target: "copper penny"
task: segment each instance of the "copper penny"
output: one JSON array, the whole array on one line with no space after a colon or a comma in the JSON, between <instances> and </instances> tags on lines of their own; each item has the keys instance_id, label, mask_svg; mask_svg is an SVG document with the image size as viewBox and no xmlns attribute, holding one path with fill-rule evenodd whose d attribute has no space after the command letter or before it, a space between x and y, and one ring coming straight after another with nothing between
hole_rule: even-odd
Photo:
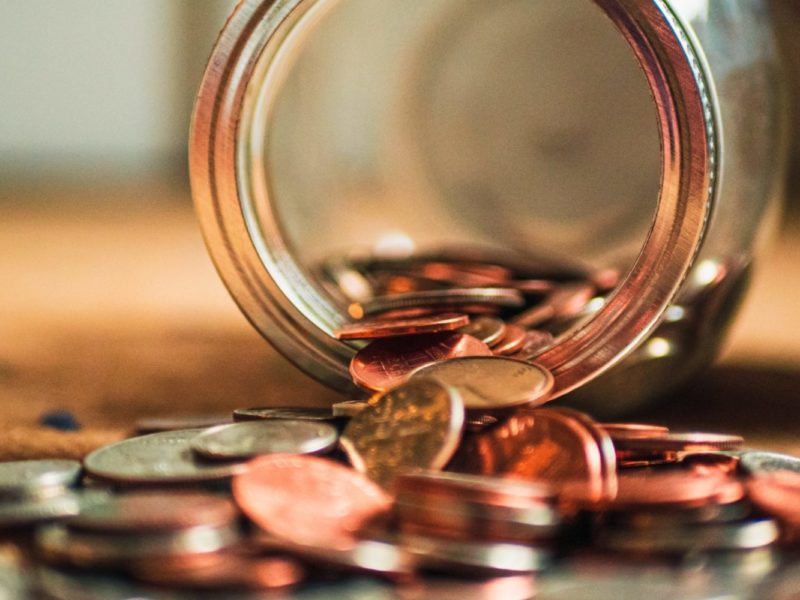
<instances>
[{"instance_id":1,"label":"copper penny","mask_svg":"<svg viewBox=\"0 0 800 600\"><path fill-rule=\"evenodd\" d=\"M598 426L602 428L614 439L617 437L640 437L661 436L669 433L669 428L664 426L646 424L632 423L599 423Z\"/></svg>"},{"instance_id":2,"label":"copper penny","mask_svg":"<svg viewBox=\"0 0 800 600\"><path fill-rule=\"evenodd\" d=\"M546 483L559 487L566 482L579 482L587 498L602 499L607 495L610 485L603 479L606 469L604 454L592 432L582 423L567 415L547 409L519 410L503 423L483 432L467 435L449 467L451 471L520 478Z\"/></svg>"},{"instance_id":3,"label":"copper penny","mask_svg":"<svg viewBox=\"0 0 800 600\"><path fill-rule=\"evenodd\" d=\"M635 434L629 435L620 435L618 432L614 438L615 447L620 451L639 452L657 451L662 452L684 452L718 450L739 450L743 444L743 438L735 435L693 432L691 433L671 433L656 435L643 436Z\"/></svg>"},{"instance_id":4,"label":"copper penny","mask_svg":"<svg viewBox=\"0 0 800 600\"><path fill-rule=\"evenodd\" d=\"M761 473L750 478L746 483L749 498L756 506L765 512L789 524L793 527L800 527L800 474L788 471L777 471L766 473Z\"/></svg>"},{"instance_id":5,"label":"copper penny","mask_svg":"<svg viewBox=\"0 0 800 600\"><path fill-rule=\"evenodd\" d=\"M618 489L616 497L605 505L606 510L632 510L657 507L672 508L689 508L714 503L724 503L735 502L743 497L744 490L740 482L720 476L710 476L679 472L668 472L666 473L653 473L645 475L633 474L619 475L618 480Z\"/></svg>"},{"instance_id":6,"label":"copper penny","mask_svg":"<svg viewBox=\"0 0 800 600\"><path fill-rule=\"evenodd\" d=\"M487 356L493 354L486 344L470 336L455 332L400 337L376 340L358 352L353 358L350 365L350 372L356 384L373 391L384 391L392 388L404 381L411 372L424 365L442 360L464 356Z\"/></svg>"},{"instance_id":7,"label":"copper penny","mask_svg":"<svg viewBox=\"0 0 800 600\"><path fill-rule=\"evenodd\" d=\"M465 415L463 404L457 391L434 380L420 378L408 382L382 395L366 409L352 418L341 436L340 443L354 467L381 485L386 486L403 470L437 470L443 468L450 459L458 446L463 428Z\"/></svg>"},{"instance_id":8,"label":"copper penny","mask_svg":"<svg viewBox=\"0 0 800 600\"><path fill-rule=\"evenodd\" d=\"M510 355L521 350L524 346L526 341L526 330L516 325L507 324L503 338L491 349L496 355Z\"/></svg>"},{"instance_id":9,"label":"copper penny","mask_svg":"<svg viewBox=\"0 0 800 600\"><path fill-rule=\"evenodd\" d=\"M372 320L346 325L336 332L336 337L341 340L370 339L451 331L469 324L469 316L449 313L438 315L421 317L409 319L385 320Z\"/></svg>"},{"instance_id":10,"label":"copper penny","mask_svg":"<svg viewBox=\"0 0 800 600\"><path fill-rule=\"evenodd\" d=\"M488 316L479 316L471 321L468 325L460 328L459 332L469 335L478 339L490 346L490 347L501 340L505 333L506 325L504 321L496 317Z\"/></svg>"},{"instance_id":11,"label":"copper penny","mask_svg":"<svg viewBox=\"0 0 800 600\"><path fill-rule=\"evenodd\" d=\"M331 461L315 457L303 456L273 455L257 458L250 462L247 471L235 477L232 486L235 501L246 515L259 527L273 536L298 544L322 547L335 547L348 542L365 521L390 508L391 499L382 489L357 472Z\"/></svg>"},{"instance_id":12,"label":"copper penny","mask_svg":"<svg viewBox=\"0 0 800 600\"><path fill-rule=\"evenodd\" d=\"M512 321L516 325L526 328L536 327L552 319L569 319L580 315L586 305L593 297L595 293L595 289L593 285L586 283L569 283L559 285L552 293L547 296L543 302L517 315Z\"/></svg>"},{"instance_id":13,"label":"copper penny","mask_svg":"<svg viewBox=\"0 0 800 600\"><path fill-rule=\"evenodd\" d=\"M504 307L519 307L524 305L524 298L519 291L506 288L449 288L441 290L429 290L376 297L362 303L355 303L348 308L349 314L355 318L381 313L391 310L430 306L451 306L483 304Z\"/></svg>"},{"instance_id":14,"label":"copper penny","mask_svg":"<svg viewBox=\"0 0 800 600\"><path fill-rule=\"evenodd\" d=\"M683 467L695 473L703 475L734 475L739 465L739 458L733 455L717 452L708 452L704 453L694 453L686 455L680 463Z\"/></svg>"},{"instance_id":15,"label":"copper penny","mask_svg":"<svg viewBox=\"0 0 800 600\"><path fill-rule=\"evenodd\" d=\"M516 352L509 356L521 360L534 360L540 353L553 344L554 340L554 336L550 332L538 330L527 330L526 337L523 346Z\"/></svg>"}]
</instances>

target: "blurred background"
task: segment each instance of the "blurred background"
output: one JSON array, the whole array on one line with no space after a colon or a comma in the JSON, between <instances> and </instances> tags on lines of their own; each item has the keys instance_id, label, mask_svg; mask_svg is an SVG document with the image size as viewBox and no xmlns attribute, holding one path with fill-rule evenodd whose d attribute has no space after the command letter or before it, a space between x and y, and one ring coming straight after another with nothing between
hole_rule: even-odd
<instances>
[{"instance_id":1,"label":"blurred background","mask_svg":"<svg viewBox=\"0 0 800 600\"><path fill-rule=\"evenodd\" d=\"M237 406L269 404L271 398L292 396L293 401L307 404L326 403L333 395L280 359L250 328L227 295L206 254L192 211L187 172L187 139L191 109L202 72L217 33L234 3L226 0L7 0L0 3L0 273L0 424L10 433L0 455L21 456L45 452L75 454L122 433L139 414L222 413ZM772 372L769 385L780 391L797 389L800 353L796 311L800 290L787 283L800 280L800 238L795 220L800 214L800 135L791 135L792 155L783 228L757 272L756 283L725 352L718 381L762 395L764 378L748 376ZM774 0L773 7L786 66L786 83L793 99L800 98L800 5L792 0ZM54 410L70 410L82 428L73 437L53 436L41 427L42 416ZM793 110L790 128L800 133L800 111Z\"/></svg>"}]
</instances>

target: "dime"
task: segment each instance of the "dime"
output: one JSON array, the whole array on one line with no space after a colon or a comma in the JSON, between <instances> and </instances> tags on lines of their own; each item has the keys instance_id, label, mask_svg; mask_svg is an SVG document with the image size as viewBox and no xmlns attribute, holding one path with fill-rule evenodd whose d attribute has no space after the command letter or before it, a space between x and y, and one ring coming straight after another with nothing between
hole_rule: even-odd
<instances>
[{"instance_id":1,"label":"dime","mask_svg":"<svg viewBox=\"0 0 800 600\"><path fill-rule=\"evenodd\" d=\"M464 423L464 405L457 390L430 379L419 378L408 382L382 395L364 411L354 417L345 428L340 441L342 447L354 467L382 486L387 486L403 470L441 470L450 459L458 446Z\"/></svg>"},{"instance_id":2,"label":"dime","mask_svg":"<svg viewBox=\"0 0 800 600\"><path fill-rule=\"evenodd\" d=\"M245 468L243 463L224 464L218 463L207 463L197 459L191 449L191 441L205 429L192 429L172 432L155 433L128 439L95 450L84 459L84 467L91 476L101 479L121 483L151 484L174 483L207 482L225 480Z\"/></svg>"},{"instance_id":3,"label":"dime","mask_svg":"<svg viewBox=\"0 0 800 600\"><path fill-rule=\"evenodd\" d=\"M614 443L617 450L633 452L646 452L655 450L661 452L689 452L715 450L739 450L743 444L743 437L734 435L707 433L693 433L672 433L643 437L635 433L631 435L622 435L618 433L614 439Z\"/></svg>"},{"instance_id":4,"label":"dime","mask_svg":"<svg viewBox=\"0 0 800 600\"><path fill-rule=\"evenodd\" d=\"M323 421L333 421L335 418L330 408L277 407L258 407L254 408L241 408L233 410L233 421L243 421L277 419L294 420Z\"/></svg>"},{"instance_id":5,"label":"dime","mask_svg":"<svg viewBox=\"0 0 800 600\"><path fill-rule=\"evenodd\" d=\"M788 455L778 453L759 451L747 451L741 453L739 457L739 466L742 472L749 475L758 475L775 472L790 472L800 474L800 458Z\"/></svg>"},{"instance_id":6,"label":"dime","mask_svg":"<svg viewBox=\"0 0 800 600\"><path fill-rule=\"evenodd\" d=\"M511 355L523 349L527 339L526 330L516 325L508 324L503 337L492 349L494 354L503 355Z\"/></svg>"},{"instance_id":7,"label":"dime","mask_svg":"<svg viewBox=\"0 0 800 600\"><path fill-rule=\"evenodd\" d=\"M504 422L483 432L467 435L449 467L451 471L520 478L548 483L560 487L567 482L579 482L584 497L594 500L603 499L613 487L613 483L606 480L611 471L605 463L606 457L595 436L584 424L568 415L548 409L524 409L518 411Z\"/></svg>"},{"instance_id":8,"label":"dime","mask_svg":"<svg viewBox=\"0 0 800 600\"><path fill-rule=\"evenodd\" d=\"M363 321L343 326L336 333L336 337L341 340L371 339L442 332L455 330L469 324L469 316L449 313L445 314L404 319Z\"/></svg>"},{"instance_id":9,"label":"dime","mask_svg":"<svg viewBox=\"0 0 800 600\"><path fill-rule=\"evenodd\" d=\"M53 490L58 494L65 488L76 484L80 478L81 466L79 462L71 460L51 460L31 460L0 463L0 501L19 499L51 494Z\"/></svg>"},{"instance_id":10,"label":"dime","mask_svg":"<svg viewBox=\"0 0 800 600\"><path fill-rule=\"evenodd\" d=\"M431 306L451 306L485 304L502 307L521 307L524 303L524 299L521 293L517 290L505 288L479 288L451 288L440 290L428 290L377 297L364 302L351 304L348 310L353 319L397 309Z\"/></svg>"},{"instance_id":11,"label":"dime","mask_svg":"<svg viewBox=\"0 0 800 600\"><path fill-rule=\"evenodd\" d=\"M486 316L479 316L466 325L460 328L459 332L469 335L491 346L501 340L505 333L506 325L504 321L496 317Z\"/></svg>"},{"instance_id":12,"label":"dime","mask_svg":"<svg viewBox=\"0 0 800 600\"><path fill-rule=\"evenodd\" d=\"M230 423L231 419L230 415L192 415L188 416L150 417L137 419L135 428L138 435L168 431L173 431L187 429L205 428Z\"/></svg>"},{"instance_id":13,"label":"dime","mask_svg":"<svg viewBox=\"0 0 800 600\"><path fill-rule=\"evenodd\" d=\"M365 409L369 405L365 402L359 401L343 401L332 405L332 412L334 417L340 418L351 418Z\"/></svg>"},{"instance_id":14,"label":"dime","mask_svg":"<svg viewBox=\"0 0 800 600\"><path fill-rule=\"evenodd\" d=\"M296 420L264 420L260 421L248 421L215 427L207 430L195 437L191 443L192 451L205 458L226 460L251 458L259 455L283 453L290 454L311 454L328 452L336 445L338 434L336 429L328 423Z\"/></svg>"},{"instance_id":15,"label":"dime","mask_svg":"<svg viewBox=\"0 0 800 600\"><path fill-rule=\"evenodd\" d=\"M548 400L554 381L551 373L541 366L508 358L494 357L464 357L439 362L424 366L412 373L411 379L418 377L430 377L458 389L467 411L481 411L504 410L524 405L535 406L542 404Z\"/></svg>"},{"instance_id":16,"label":"dime","mask_svg":"<svg viewBox=\"0 0 800 600\"><path fill-rule=\"evenodd\" d=\"M443 333L376 340L358 352L353 358L350 365L350 372L355 382L362 387L376 391L384 391L392 388L404 381L412 371L422 366L442 360L464 356L487 356L493 354L487 345L471 336L454 332Z\"/></svg>"},{"instance_id":17,"label":"dime","mask_svg":"<svg viewBox=\"0 0 800 600\"><path fill-rule=\"evenodd\" d=\"M234 498L241 509L257 526L274 537L301 545L326 548L346 546L365 521L389 509L391 500L382 489L351 469L321 458L302 456L273 455L254 459L245 472L236 476L233 481Z\"/></svg>"}]
</instances>

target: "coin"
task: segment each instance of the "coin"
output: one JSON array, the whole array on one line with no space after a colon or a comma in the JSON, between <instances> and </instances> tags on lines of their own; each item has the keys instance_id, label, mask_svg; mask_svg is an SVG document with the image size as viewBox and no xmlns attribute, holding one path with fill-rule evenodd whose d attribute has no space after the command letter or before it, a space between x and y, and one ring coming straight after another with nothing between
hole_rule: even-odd
<instances>
[{"instance_id":1,"label":"coin","mask_svg":"<svg viewBox=\"0 0 800 600\"><path fill-rule=\"evenodd\" d=\"M388 486L401 470L438 470L445 466L455 451L461 438L465 415L463 403L459 394L455 389L431 379L419 378L408 382L380 396L366 409L351 419L339 442L355 469L366 474L369 478L383 486Z\"/></svg>"},{"instance_id":2,"label":"coin","mask_svg":"<svg viewBox=\"0 0 800 600\"><path fill-rule=\"evenodd\" d=\"M107 493L95 490L87 491L78 491L68 490L61 494L51 497L0 502L0 528L12 528L21 527L72 517L96 503L104 501Z\"/></svg>"},{"instance_id":3,"label":"coin","mask_svg":"<svg viewBox=\"0 0 800 600\"><path fill-rule=\"evenodd\" d=\"M245 515L260 528L275 537L302 545L335 548L347 543L366 520L389 509L391 501L384 491L366 478L350 469L325 459L306 456L273 455L260 457L250 462L247 470L234 478L232 487L235 500Z\"/></svg>"},{"instance_id":4,"label":"coin","mask_svg":"<svg viewBox=\"0 0 800 600\"><path fill-rule=\"evenodd\" d=\"M0 501L18 499L45 494L59 493L65 488L76 484L80 478L81 466L79 462L70 460L47 459L49 460L29 460L0 463Z\"/></svg>"},{"instance_id":5,"label":"coin","mask_svg":"<svg viewBox=\"0 0 800 600\"><path fill-rule=\"evenodd\" d=\"M524 328L531 328L536 327L552 319L569 319L578 316L595 294L595 289L593 285L586 283L565 283L557 286L553 292L547 296L543 302L518 314L512 319L512 323Z\"/></svg>"},{"instance_id":6,"label":"coin","mask_svg":"<svg viewBox=\"0 0 800 600\"><path fill-rule=\"evenodd\" d=\"M524 299L521 293L517 290L505 288L477 288L451 288L440 290L426 290L408 293L376 297L361 303L355 303L350 305L347 312L354 318L358 318L397 309L431 306L437 307L467 305L485 304L502 307L521 307L524 303Z\"/></svg>"},{"instance_id":7,"label":"coin","mask_svg":"<svg viewBox=\"0 0 800 600\"><path fill-rule=\"evenodd\" d=\"M191 415L187 416L153 417L148 417L137 419L135 427L138 435L168 431L188 429L205 428L228 423L232 420L229 415Z\"/></svg>"},{"instance_id":8,"label":"coin","mask_svg":"<svg viewBox=\"0 0 800 600\"><path fill-rule=\"evenodd\" d=\"M522 347L509 357L521 360L530 361L535 359L541 352L553 344L554 340L554 336L550 332L537 330L528 330Z\"/></svg>"},{"instance_id":9,"label":"coin","mask_svg":"<svg viewBox=\"0 0 800 600\"><path fill-rule=\"evenodd\" d=\"M743 444L743 438L735 435L693 432L689 433L670 433L643 437L635 433L628 435L622 435L618 432L613 440L617 450L633 452L645 452L654 450L662 452L683 452L717 450L739 450Z\"/></svg>"},{"instance_id":10,"label":"coin","mask_svg":"<svg viewBox=\"0 0 800 600\"><path fill-rule=\"evenodd\" d=\"M627 474L618 476L618 487L616 496L602 505L604 510L629 511L645 508L664 507L672 509L679 507L696 507L714 503L725 503L739 501L744 495L744 489L739 481L720 476L708 476L677 471L672 472L641 474Z\"/></svg>"},{"instance_id":11,"label":"coin","mask_svg":"<svg viewBox=\"0 0 800 600\"><path fill-rule=\"evenodd\" d=\"M177 431L155 433L128 439L95 450L84 459L84 468L93 477L118 483L157 484L168 483L208 482L228 479L235 473L243 469L244 463L223 464L219 463L207 463L197 459L191 449L191 441L205 429L190 429Z\"/></svg>"},{"instance_id":12,"label":"coin","mask_svg":"<svg viewBox=\"0 0 800 600\"><path fill-rule=\"evenodd\" d=\"M516 325L507 324L503 338L491 349L495 354L502 355L510 355L522 350L527 340L526 332L523 328Z\"/></svg>"},{"instance_id":13,"label":"coin","mask_svg":"<svg viewBox=\"0 0 800 600\"><path fill-rule=\"evenodd\" d=\"M749 498L755 505L768 514L772 515L795 528L800 526L800 478L800 474L789 471L774 471L754 475L749 478L746 483Z\"/></svg>"},{"instance_id":14,"label":"coin","mask_svg":"<svg viewBox=\"0 0 800 600\"><path fill-rule=\"evenodd\" d=\"M490 346L501 340L505 333L506 325L504 321L496 317L488 316L480 316L470 321L470 323L460 328L459 332L469 335L485 343Z\"/></svg>"},{"instance_id":15,"label":"coin","mask_svg":"<svg viewBox=\"0 0 800 600\"><path fill-rule=\"evenodd\" d=\"M215 427L202 432L191 441L191 448L195 453L205 458L226 460L251 458L259 455L280 453L293 454L311 454L328 452L336 445L338 434L336 429L328 423L296 420L263 420L259 421L248 421Z\"/></svg>"},{"instance_id":16,"label":"coin","mask_svg":"<svg viewBox=\"0 0 800 600\"><path fill-rule=\"evenodd\" d=\"M453 498L485 505L512 506L527 506L556 501L556 492L553 487L540 482L529 482L520 480L481 476L450 472L422 471L415 473L404 473L396 479L395 488L396 494L420 494L440 498Z\"/></svg>"},{"instance_id":17,"label":"coin","mask_svg":"<svg viewBox=\"0 0 800 600\"><path fill-rule=\"evenodd\" d=\"M739 454L739 467L743 473L750 475L756 475L774 472L779 472L783 471L796 473L800 473L800 458L784 454L761 451L746 451Z\"/></svg>"},{"instance_id":18,"label":"coin","mask_svg":"<svg viewBox=\"0 0 800 600\"><path fill-rule=\"evenodd\" d=\"M657 436L661 436L669 433L669 428L657 425L633 423L598 423L598 426L605 430L613 439L618 436L631 437L640 436L644 437Z\"/></svg>"},{"instance_id":19,"label":"coin","mask_svg":"<svg viewBox=\"0 0 800 600\"><path fill-rule=\"evenodd\" d=\"M523 405L534 406L542 404L548 400L554 381L552 375L543 367L529 363L501 357L469 357L457 358L430 364L422 367L411 374L411 380L417 377L430 377L458 389L465 407L468 411L482 411L505 410Z\"/></svg>"},{"instance_id":20,"label":"coin","mask_svg":"<svg viewBox=\"0 0 800 600\"><path fill-rule=\"evenodd\" d=\"M233 411L233 421L240 421L277 419L296 420L321 421L333 421L335 418L330 408L277 407L257 407L253 408L238 408Z\"/></svg>"},{"instance_id":21,"label":"coin","mask_svg":"<svg viewBox=\"0 0 800 600\"><path fill-rule=\"evenodd\" d=\"M493 354L488 346L482 342L470 336L453 332L375 340L357 353L353 358L350 365L350 373L357 384L365 388L376 391L385 391L403 382L411 372L420 367L437 361L464 356L487 356Z\"/></svg>"},{"instance_id":22,"label":"coin","mask_svg":"<svg viewBox=\"0 0 800 600\"><path fill-rule=\"evenodd\" d=\"M469 324L469 316L450 313L445 314L403 319L362 321L357 323L345 325L336 332L336 337L341 340L375 339L380 338L433 333L455 330Z\"/></svg>"},{"instance_id":23,"label":"coin","mask_svg":"<svg viewBox=\"0 0 800 600\"><path fill-rule=\"evenodd\" d=\"M332 412L334 417L340 418L351 418L362 411L367 407L367 403L360 401L343 401L332 405Z\"/></svg>"},{"instance_id":24,"label":"coin","mask_svg":"<svg viewBox=\"0 0 800 600\"><path fill-rule=\"evenodd\" d=\"M681 461L681 466L695 473L711 475L734 475L740 463L739 457L727 453L719 452L707 452L703 453L694 453L685 455Z\"/></svg>"}]
</instances>

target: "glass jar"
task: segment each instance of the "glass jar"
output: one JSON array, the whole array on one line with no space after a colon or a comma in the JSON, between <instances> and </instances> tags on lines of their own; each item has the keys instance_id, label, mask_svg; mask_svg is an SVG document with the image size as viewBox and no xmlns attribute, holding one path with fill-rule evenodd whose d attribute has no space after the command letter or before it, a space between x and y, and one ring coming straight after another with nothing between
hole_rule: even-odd
<instances>
[{"instance_id":1,"label":"glass jar","mask_svg":"<svg viewBox=\"0 0 800 600\"><path fill-rule=\"evenodd\" d=\"M193 196L210 253L231 294L252 324L291 361L319 380L349 395L357 394L347 369L355 347L335 339L333 332L349 319L345 306L319 281L317 266L333 254L361 252L396 255L440 247L482 246L524 257L535 265L547 260L586 269L613 268L624 274L615 290L591 314L561 335L535 359L554 373L556 396L565 395L599 415L617 412L667 390L713 358L745 287L753 256L780 195L784 157L780 73L767 5L759 0L499 0L243 0L232 13L211 56L195 109L189 150Z\"/></svg>"}]
</instances>

